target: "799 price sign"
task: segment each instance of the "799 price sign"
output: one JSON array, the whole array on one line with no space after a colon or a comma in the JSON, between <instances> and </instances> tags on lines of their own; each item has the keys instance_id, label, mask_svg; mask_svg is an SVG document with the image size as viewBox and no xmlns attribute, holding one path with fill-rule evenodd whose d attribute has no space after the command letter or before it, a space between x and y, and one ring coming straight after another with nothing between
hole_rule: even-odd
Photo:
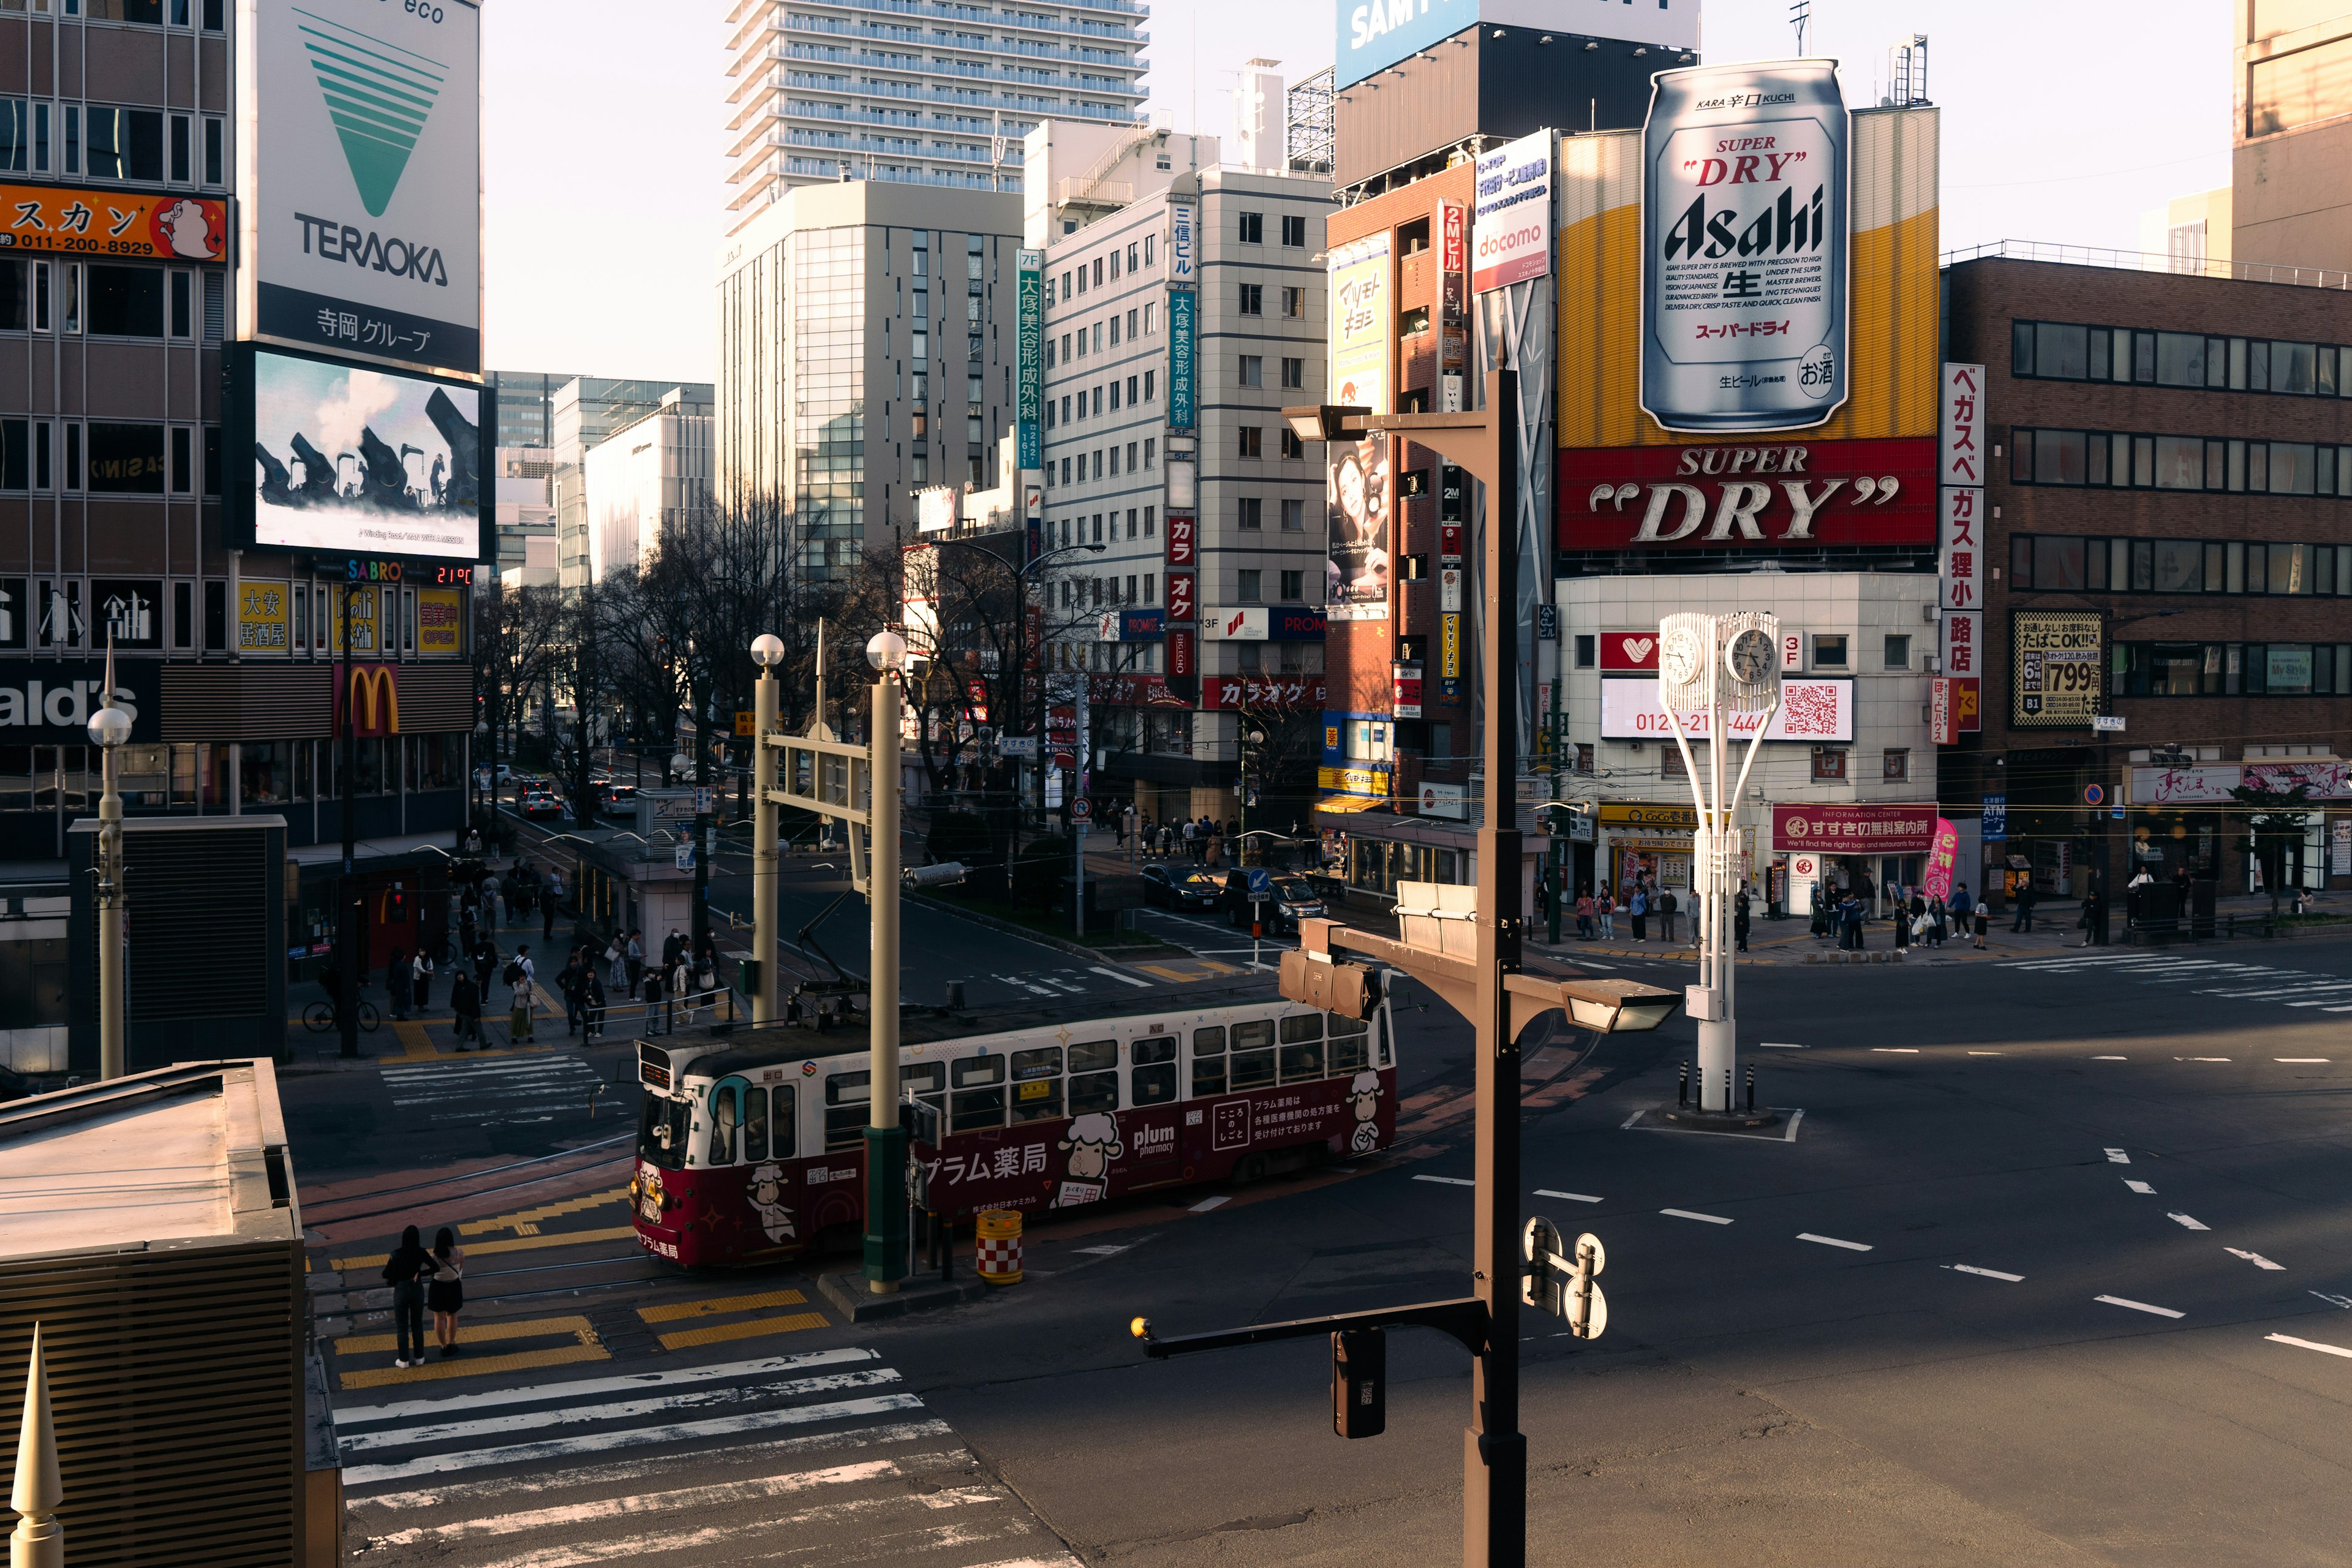
<instances>
[{"instance_id":1,"label":"799 price sign","mask_svg":"<svg viewBox=\"0 0 2352 1568\"><path fill-rule=\"evenodd\" d=\"M2012 615L2011 725L2016 727L2089 729L2102 709L2105 668L2104 625L2097 613L2069 611L2017 611Z\"/></svg>"}]
</instances>

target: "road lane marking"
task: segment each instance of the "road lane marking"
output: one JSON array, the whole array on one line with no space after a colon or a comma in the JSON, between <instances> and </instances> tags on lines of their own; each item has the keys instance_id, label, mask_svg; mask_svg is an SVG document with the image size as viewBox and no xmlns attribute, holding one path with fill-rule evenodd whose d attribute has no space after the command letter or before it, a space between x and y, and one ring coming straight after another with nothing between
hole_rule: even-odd
<instances>
[{"instance_id":1,"label":"road lane marking","mask_svg":"<svg viewBox=\"0 0 2352 1568\"><path fill-rule=\"evenodd\" d=\"M2314 1290L2309 1293L2340 1309L2352 1310L2352 1297L2347 1297Z\"/></svg>"},{"instance_id":2,"label":"road lane marking","mask_svg":"<svg viewBox=\"0 0 2352 1568\"><path fill-rule=\"evenodd\" d=\"M2272 1333L2264 1336L2264 1340L2352 1360L2352 1350L2279 1333Z\"/></svg>"},{"instance_id":3,"label":"road lane marking","mask_svg":"<svg viewBox=\"0 0 2352 1568\"><path fill-rule=\"evenodd\" d=\"M1717 1225L1727 1225L1733 1223L1732 1218L1675 1208L1664 1208L1659 1211L1664 1215Z\"/></svg>"},{"instance_id":4,"label":"road lane marking","mask_svg":"<svg viewBox=\"0 0 2352 1568\"><path fill-rule=\"evenodd\" d=\"M2126 1057L2119 1055L2101 1055L2095 1056L2089 1059L2103 1061L2120 1061L2128 1060Z\"/></svg>"},{"instance_id":5,"label":"road lane marking","mask_svg":"<svg viewBox=\"0 0 2352 1568\"><path fill-rule=\"evenodd\" d=\"M551 1232L469 1243L466 1249L470 1257L573 1245L635 1238L636 1233L633 1226ZM388 1254L334 1258L331 1266L338 1270L363 1270L373 1268L380 1268L388 1259Z\"/></svg>"},{"instance_id":6,"label":"road lane marking","mask_svg":"<svg viewBox=\"0 0 2352 1568\"><path fill-rule=\"evenodd\" d=\"M2151 1184L2144 1181L2125 1178L2124 1184L2128 1189L2137 1194L2153 1195L2156 1191Z\"/></svg>"},{"instance_id":7,"label":"road lane marking","mask_svg":"<svg viewBox=\"0 0 2352 1568\"><path fill-rule=\"evenodd\" d=\"M1546 1189L1535 1189L1536 1195L1547 1196L1563 1200L1585 1203L1600 1203L1603 1200L1601 1196Z\"/></svg>"},{"instance_id":8,"label":"road lane marking","mask_svg":"<svg viewBox=\"0 0 2352 1568\"><path fill-rule=\"evenodd\" d=\"M2130 1164L2131 1161L2126 1151L2117 1148L2105 1148L2104 1152L2108 1162L2120 1164Z\"/></svg>"},{"instance_id":9,"label":"road lane marking","mask_svg":"<svg viewBox=\"0 0 2352 1568\"><path fill-rule=\"evenodd\" d=\"M2284 1267L2254 1252L2233 1247L2225 1247L2225 1251L2254 1264L2258 1268L2273 1271L2284 1271Z\"/></svg>"},{"instance_id":10,"label":"road lane marking","mask_svg":"<svg viewBox=\"0 0 2352 1568\"><path fill-rule=\"evenodd\" d=\"M438 1415L510 1405L592 1397L612 1393L642 1392L647 1389L874 1361L879 1356L871 1349L845 1348L669 1371L541 1384L432 1399L338 1408L334 1415L339 1430L424 1414ZM469 1326L466 1331L478 1337L480 1330Z\"/></svg>"},{"instance_id":11,"label":"road lane marking","mask_svg":"<svg viewBox=\"0 0 2352 1568\"><path fill-rule=\"evenodd\" d=\"M592 1434L493 1448L476 1448L433 1455L394 1464L346 1467L342 1475L347 1487L362 1487L387 1480L600 1452L625 1447L693 1441L799 1425L926 1408L918 1394L900 1394L749 1413L711 1419Z\"/></svg>"},{"instance_id":12,"label":"road lane marking","mask_svg":"<svg viewBox=\"0 0 2352 1568\"><path fill-rule=\"evenodd\" d=\"M2198 1063L2228 1063L2232 1059L2225 1057L2196 1057L2184 1058L2175 1058L2179 1060L2186 1060Z\"/></svg>"},{"instance_id":13,"label":"road lane marking","mask_svg":"<svg viewBox=\"0 0 2352 1568\"><path fill-rule=\"evenodd\" d=\"M1437 1175L1419 1174L1412 1177L1414 1181L1468 1187L1476 1185L1475 1180Z\"/></svg>"},{"instance_id":14,"label":"road lane marking","mask_svg":"<svg viewBox=\"0 0 2352 1568\"><path fill-rule=\"evenodd\" d=\"M1866 1252L1874 1249L1874 1246L1811 1233L1800 1233L1796 1238L1801 1241L1862 1252Z\"/></svg>"},{"instance_id":15,"label":"road lane marking","mask_svg":"<svg viewBox=\"0 0 2352 1568\"><path fill-rule=\"evenodd\" d=\"M1230 1201L1229 1194L1216 1194L1191 1206L1190 1212L1198 1213L1206 1213Z\"/></svg>"},{"instance_id":16,"label":"road lane marking","mask_svg":"<svg viewBox=\"0 0 2352 1568\"><path fill-rule=\"evenodd\" d=\"M646 1323L657 1323L776 1307L806 1304L806 1296L797 1289L783 1289L772 1292L703 1300L638 1309L637 1315Z\"/></svg>"},{"instance_id":17,"label":"road lane marking","mask_svg":"<svg viewBox=\"0 0 2352 1568\"><path fill-rule=\"evenodd\" d=\"M1946 1265L1952 1270L2010 1282L2021 1282L2024 1276L1970 1265Z\"/></svg>"},{"instance_id":18,"label":"road lane marking","mask_svg":"<svg viewBox=\"0 0 2352 1568\"><path fill-rule=\"evenodd\" d=\"M2170 1212L2167 1216L2186 1228L2197 1231L2210 1231L2210 1227L2188 1215L2178 1212Z\"/></svg>"},{"instance_id":19,"label":"road lane marking","mask_svg":"<svg viewBox=\"0 0 2352 1568\"><path fill-rule=\"evenodd\" d=\"M1995 1057L2004 1055L2004 1052L1987 1050L1970 1050L1966 1053L1970 1056L1988 1057Z\"/></svg>"},{"instance_id":20,"label":"road lane marking","mask_svg":"<svg viewBox=\"0 0 2352 1568\"><path fill-rule=\"evenodd\" d=\"M400 1368L394 1366L337 1371L338 1387L349 1391L465 1376L483 1375L611 1360L611 1353L601 1342L582 1342L545 1349L518 1352L504 1355L447 1359ZM478 1338L479 1325L467 1328L467 1332Z\"/></svg>"},{"instance_id":21,"label":"road lane marking","mask_svg":"<svg viewBox=\"0 0 2352 1568\"><path fill-rule=\"evenodd\" d=\"M802 1312L675 1331L658 1336L663 1349L673 1352L707 1345L793 1331L829 1327L829 1321L820 1310Z\"/></svg>"},{"instance_id":22,"label":"road lane marking","mask_svg":"<svg viewBox=\"0 0 2352 1568\"><path fill-rule=\"evenodd\" d=\"M2331 1062L2333 1058L2278 1058L2273 1059L2279 1063L2297 1065L2305 1065L2326 1064Z\"/></svg>"},{"instance_id":23,"label":"road lane marking","mask_svg":"<svg viewBox=\"0 0 2352 1568\"><path fill-rule=\"evenodd\" d=\"M1799 1049L1808 1048L1803 1045L1799 1043L1780 1042L1759 1042L1761 1048Z\"/></svg>"},{"instance_id":24,"label":"road lane marking","mask_svg":"<svg viewBox=\"0 0 2352 1568\"><path fill-rule=\"evenodd\" d=\"M1919 1054L1916 1047L1871 1047L1872 1051L1875 1054Z\"/></svg>"},{"instance_id":25,"label":"road lane marking","mask_svg":"<svg viewBox=\"0 0 2352 1568\"><path fill-rule=\"evenodd\" d=\"M1105 976L1138 988L1150 989L1150 984L1114 969L1103 966L1090 966L1088 973Z\"/></svg>"},{"instance_id":26,"label":"road lane marking","mask_svg":"<svg viewBox=\"0 0 2352 1568\"><path fill-rule=\"evenodd\" d=\"M2180 1311L2112 1295L2101 1295L2095 1298L2095 1301L2177 1320L2186 1315Z\"/></svg>"}]
</instances>

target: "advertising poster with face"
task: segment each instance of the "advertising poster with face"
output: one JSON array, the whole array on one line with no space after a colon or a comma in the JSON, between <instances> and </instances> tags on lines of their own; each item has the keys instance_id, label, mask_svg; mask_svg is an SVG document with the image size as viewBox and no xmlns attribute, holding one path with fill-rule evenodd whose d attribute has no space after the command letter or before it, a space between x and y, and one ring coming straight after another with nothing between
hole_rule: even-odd
<instances>
[{"instance_id":1,"label":"advertising poster with face","mask_svg":"<svg viewBox=\"0 0 2352 1568\"><path fill-rule=\"evenodd\" d=\"M1329 531L1327 603L1330 620L1385 619L1387 616L1390 572L1389 514L1391 473L1388 437L1375 435L1352 444L1333 442L1328 480Z\"/></svg>"}]
</instances>

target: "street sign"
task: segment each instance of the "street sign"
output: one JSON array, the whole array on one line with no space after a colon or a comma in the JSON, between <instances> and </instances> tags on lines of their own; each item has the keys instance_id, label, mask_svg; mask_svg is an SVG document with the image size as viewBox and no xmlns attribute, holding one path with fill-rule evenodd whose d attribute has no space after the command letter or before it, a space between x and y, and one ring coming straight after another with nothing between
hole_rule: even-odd
<instances>
[{"instance_id":1,"label":"street sign","mask_svg":"<svg viewBox=\"0 0 2352 1568\"><path fill-rule=\"evenodd\" d=\"M736 710L734 714L734 734L739 737L750 737L755 734L756 713L751 710Z\"/></svg>"},{"instance_id":2,"label":"street sign","mask_svg":"<svg viewBox=\"0 0 2352 1568\"><path fill-rule=\"evenodd\" d=\"M2126 732L2127 725L2126 717L2118 715L2095 715L2092 721L2092 727L2095 732Z\"/></svg>"},{"instance_id":3,"label":"street sign","mask_svg":"<svg viewBox=\"0 0 2352 1568\"><path fill-rule=\"evenodd\" d=\"M999 754L1005 757L1030 758L1037 754L1038 742L1035 736L1000 736L997 742Z\"/></svg>"},{"instance_id":4,"label":"street sign","mask_svg":"<svg viewBox=\"0 0 2352 1568\"><path fill-rule=\"evenodd\" d=\"M1588 1233L1578 1236L1571 1254L1562 1247L1560 1231L1549 1220L1538 1215L1526 1222L1522 1238L1523 1271L1521 1300L1565 1321L1572 1336L1595 1340L1606 1330L1607 1302L1595 1279L1605 1268L1605 1249L1598 1238Z\"/></svg>"},{"instance_id":5,"label":"street sign","mask_svg":"<svg viewBox=\"0 0 2352 1568\"><path fill-rule=\"evenodd\" d=\"M2084 797L2086 804L2095 806L2102 805L2105 799L2104 787L2096 784L2085 785L2084 792Z\"/></svg>"},{"instance_id":6,"label":"street sign","mask_svg":"<svg viewBox=\"0 0 2352 1568\"><path fill-rule=\"evenodd\" d=\"M1522 1278L1521 1302L1559 1319L1567 1316L1565 1278L1550 1268L1549 1260L1561 1254L1564 1238L1556 1225L1539 1215L1528 1220L1523 1229L1522 1257L1529 1270Z\"/></svg>"},{"instance_id":7,"label":"street sign","mask_svg":"<svg viewBox=\"0 0 2352 1568\"><path fill-rule=\"evenodd\" d=\"M709 787L697 787L694 792L694 809L697 815L702 815L709 813L713 810L715 791Z\"/></svg>"},{"instance_id":8,"label":"street sign","mask_svg":"<svg viewBox=\"0 0 2352 1568\"><path fill-rule=\"evenodd\" d=\"M1072 805L1072 814L1075 819L1082 823L1090 821L1093 811L1090 799L1082 795L1075 800Z\"/></svg>"}]
</instances>

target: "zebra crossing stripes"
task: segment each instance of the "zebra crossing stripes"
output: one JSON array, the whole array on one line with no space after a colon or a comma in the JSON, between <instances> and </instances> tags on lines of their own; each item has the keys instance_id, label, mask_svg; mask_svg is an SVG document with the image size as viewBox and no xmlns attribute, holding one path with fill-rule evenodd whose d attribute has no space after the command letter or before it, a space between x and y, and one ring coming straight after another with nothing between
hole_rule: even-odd
<instances>
[{"instance_id":1,"label":"zebra crossing stripes","mask_svg":"<svg viewBox=\"0 0 2352 1568\"><path fill-rule=\"evenodd\" d=\"M2039 973L2097 973L2130 979L2141 985L2179 987L2191 994L2231 1001L2263 1002L2324 1012L2352 1012L2352 977L2271 965L2152 952L2076 952L2059 956L2007 962L2000 967Z\"/></svg>"},{"instance_id":2,"label":"zebra crossing stripes","mask_svg":"<svg viewBox=\"0 0 2352 1568\"><path fill-rule=\"evenodd\" d=\"M593 1563L751 1562L938 1563L939 1568L1077 1568L1077 1562L871 1349L848 1347L798 1355L339 1409L348 1516L373 1563L455 1564L462 1568L566 1568Z\"/></svg>"},{"instance_id":3,"label":"zebra crossing stripes","mask_svg":"<svg viewBox=\"0 0 2352 1568\"><path fill-rule=\"evenodd\" d=\"M509 1122L543 1122L564 1111L584 1111L604 1083L594 1067L577 1057L551 1055L542 1057L498 1058L480 1062L453 1061L384 1065L380 1071L394 1109L408 1117L431 1121L478 1121L488 1110Z\"/></svg>"}]
</instances>

